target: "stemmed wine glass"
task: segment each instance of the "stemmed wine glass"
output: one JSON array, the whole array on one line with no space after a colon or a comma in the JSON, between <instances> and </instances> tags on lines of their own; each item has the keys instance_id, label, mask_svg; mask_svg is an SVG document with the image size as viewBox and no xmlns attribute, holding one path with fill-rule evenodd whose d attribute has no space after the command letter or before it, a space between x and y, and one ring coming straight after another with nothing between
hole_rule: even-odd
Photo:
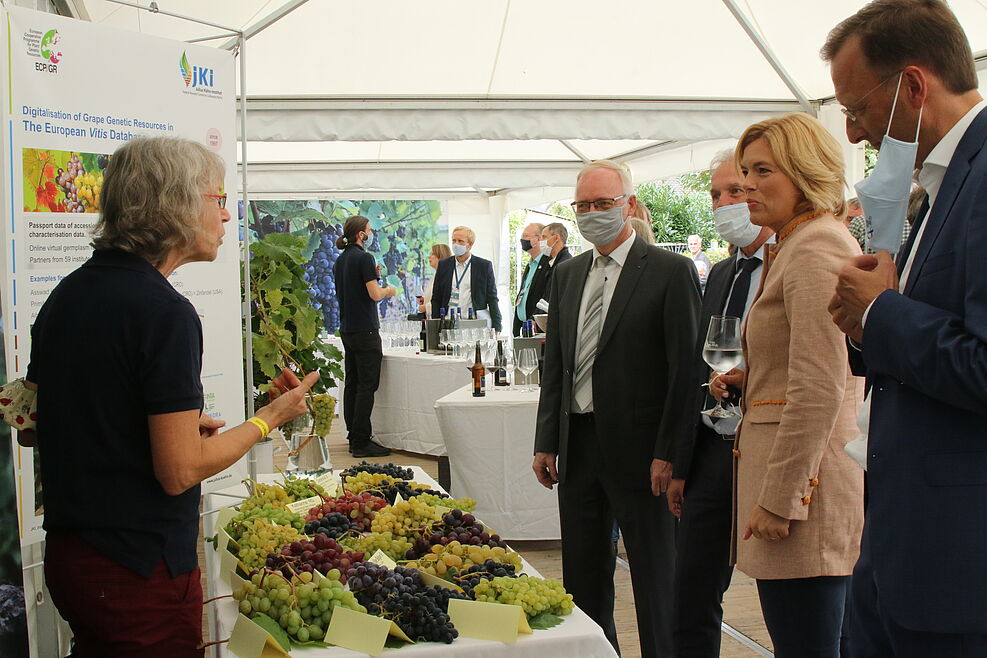
<instances>
[{"instance_id":1,"label":"stemmed wine glass","mask_svg":"<svg viewBox=\"0 0 987 658\"><path fill-rule=\"evenodd\" d=\"M526 386L518 389L522 391L534 391L535 389L530 386L529 377L538 368L538 361L536 352L534 348L522 348L518 354L518 368L524 374Z\"/></svg>"},{"instance_id":2,"label":"stemmed wine glass","mask_svg":"<svg viewBox=\"0 0 987 658\"><path fill-rule=\"evenodd\" d=\"M704 346L703 357L705 361L713 370L715 374L714 380L739 366L743 359L740 334L740 317L713 315L711 319ZM724 408L719 400L713 408L700 412L704 415L719 419L736 417L740 415L739 410Z\"/></svg>"}]
</instances>

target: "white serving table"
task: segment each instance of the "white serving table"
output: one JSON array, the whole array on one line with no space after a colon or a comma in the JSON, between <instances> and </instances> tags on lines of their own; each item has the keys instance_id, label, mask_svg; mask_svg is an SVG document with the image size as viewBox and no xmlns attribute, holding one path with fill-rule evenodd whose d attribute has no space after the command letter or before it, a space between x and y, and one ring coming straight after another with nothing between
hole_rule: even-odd
<instances>
[{"instance_id":1,"label":"white serving table","mask_svg":"<svg viewBox=\"0 0 987 658\"><path fill-rule=\"evenodd\" d=\"M450 463L451 475L451 494L457 498L468 496L478 503L476 514L505 538L511 540L553 540L561 538L557 493L539 485L531 468L539 393L488 387L485 397L473 398L471 386L466 385L437 400L435 408Z\"/></svg>"},{"instance_id":2,"label":"white serving table","mask_svg":"<svg viewBox=\"0 0 987 658\"><path fill-rule=\"evenodd\" d=\"M582 658L616 658L616 654L600 628L577 607L561 624L552 629L536 631L530 635L521 635L515 645L459 637L452 644L430 643L419 643L396 649L385 649L384 654L402 658L542 658L549 656L578 656ZM208 604L211 639L225 639L230 636L237 617L237 604L229 597ZM204 530L206 537L214 534L213 522L216 515L207 513L212 510L237 504L245 494L244 485L239 485L204 496L205 515ZM231 587L219 577L219 559L211 543L205 543L205 551L209 598L230 594ZM292 648L291 655L315 658L349 658L367 655L339 647L319 648ZM438 488L438 484L420 468L413 466L414 480ZM234 655L222 644L213 647L214 655L221 658ZM258 476L258 481L270 483L280 479L275 473ZM538 572L524 561L524 573L539 577Z\"/></svg>"}]
</instances>

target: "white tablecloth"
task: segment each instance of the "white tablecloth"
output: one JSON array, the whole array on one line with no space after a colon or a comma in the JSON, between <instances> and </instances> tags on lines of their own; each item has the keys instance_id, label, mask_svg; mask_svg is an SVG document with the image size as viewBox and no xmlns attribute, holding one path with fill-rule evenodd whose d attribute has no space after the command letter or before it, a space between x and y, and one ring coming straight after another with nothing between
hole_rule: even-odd
<instances>
[{"instance_id":1,"label":"white tablecloth","mask_svg":"<svg viewBox=\"0 0 987 658\"><path fill-rule=\"evenodd\" d=\"M517 658L544 658L558 656L568 656L584 658L615 658L616 654L598 626L587 617L580 609L576 608L561 624L552 629L537 631L530 635L521 635L515 645L459 637L450 645L435 643L419 643L396 649L385 649L384 655L393 655L398 658ZM229 638L237 617L237 603L228 597L208 604L212 640ZM218 578L219 560L212 543L205 543L209 598L230 594L230 586ZM237 504L246 491L242 484L204 496L206 511ZM317 658L347 658L367 655L338 647L323 648L293 648L290 655ZM415 480L438 488L438 484L418 467L413 467ZM210 536L216 531L212 528L215 514L206 514L204 521L205 536ZM232 656L225 644L214 646L215 655L221 658ZM258 481L270 483L279 479L276 474L258 476ZM540 576L535 569L525 561L523 570L530 575Z\"/></svg>"},{"instance_id":2,"label":"white tablecloth","mask_svg":"<svg viewBox=\"0 0 987 658\"><path fill-rule=\"evenodd\" d=\"M464 360L451 357L416 353L412 351L384 349L379 387L376 395L371 419L376 442L390 448L414 453L441 456L446 454L434 409L435 401L469 381L471 377ZM343 419L341 402L337 411Z\"/></svg>"},{"instance_id":3,"label":"white tablecloth","mask_svg":"<svg viewBox=\"0 0 987 658\"><path fill-rule=\"evenodd\" d=\"M538 483L531 468L538 401L538 392L523 392L488 387L486 397L473 398L471 386L467 385L439 399L434 405L450 461L451 477L451 494L455 497L469 496L478 502L477 515L507 539L520 540L557 539L561 538L557 495L555 490L548 490Z\"/></svg>"}]
</instances>

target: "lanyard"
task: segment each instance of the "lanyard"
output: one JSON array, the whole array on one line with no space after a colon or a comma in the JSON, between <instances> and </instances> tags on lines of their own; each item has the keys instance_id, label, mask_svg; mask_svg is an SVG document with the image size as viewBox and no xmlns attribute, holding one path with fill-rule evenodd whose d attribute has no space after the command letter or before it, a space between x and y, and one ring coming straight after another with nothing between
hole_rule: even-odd
<instances>
[{"instance_id":1,"label":"lanyard","mask_svg":"<svg viewBox=\"0 0 987 658\"><path fill-rule=\"evenodd\" d=\"M455 286L458 291L460 287L461 282L467 273L471 265L472 259L470 258L466 263L464 267L462 275L456 273L457 269L454 264L454 272Z\"/></svg>"}]
</instances>

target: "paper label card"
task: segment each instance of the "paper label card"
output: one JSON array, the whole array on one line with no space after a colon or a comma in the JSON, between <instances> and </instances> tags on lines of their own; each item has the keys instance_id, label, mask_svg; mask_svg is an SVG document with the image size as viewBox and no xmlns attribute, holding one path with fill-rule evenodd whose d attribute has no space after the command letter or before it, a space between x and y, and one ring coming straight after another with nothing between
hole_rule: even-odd
<instances>
[{"instance_id":1,"label":"paper label card","mask_svg":"<svg viewBox=\"0 0 987 658\"><path fill-rule=\"evenodd\" d=\"M216 522L216 528L225 528L233 518L237 516L238 512L234 509L230 507L224 507L217 513Z\"/></svg>"},{"instance_id":2,"label":"paper label card","mask_svg":"<svg viewBox=\"0 0 987 658\"><path fill-rule=\"evenodd\" d=\"M385 554L382 550L378 549L370 558L369 561L384 566L389 569L393 569L398 565L395 561Z\"/></svg>"},{"instance_id":3,"label":"paper label card","mask_svg":"<svg viewBox=\"0 0 987 658\"><path fill-rule=\"evenodd\" d=\"M224 550L220 552L220 570L221 576L226 582L231 584L231 576L237 573L239 567L245 574L248 571L242 566L237 557L227 550Z\"/></svg>"},{"instance_id":4,"label":"paper label card","mask_svg":"<svg viewBox=\"0 0 987 658\"><path fill-rule=\"evenodd\" d=\"M423 572L420 572L424 584L430 587L437 585L444 588L454 590L462 593L464 590L456 584L434 575Z\"/></svg>"},{"instance_id":5,"label":"paper label card","mask_svg":"<svg viewBox=\"0 0 987 658\"><path fill-rule=\"evenodd\" d=\"M456 599L449 599L448 613L452 622L462 637L515 644L519 633L531 633L524 610L520 606L495 603L481 602Z\"/></svg>"},{"instance_id":6,"label":"paper label card","mask_svg":"<svg viewBox=\"0 0 987 658\"><path fill-rule=\"evenodd\" d=\"M223 527L220 527L217 532L215 546L217 550L225 550L232 542L235 546L236 543Z\"/></svg>"},{"instance_id":7,"label":"paper label card","mask_svg":"<svg viewBox=\"0 0 987 658\"><path fill-rule=\"evenodd\" d=\"M304 516L309 510L321 504L323 501L320 496L316 496L304 499L303 499L287 505L287 508L293 513Z\"/></svg>"},{"instance_id":8,"label":"paper label card","mask_svg":"<svg viewBox=\"0 0 987 658\"><path fill-rule=\"evenodd\" d=\"M315 482L324 488L329 497L335 497L337 494L339 483L336 477L333 473L329 472L321 475L315 479Z\"/></svg>"},{"instance_id":9,"label":"paper label card","mask_svg":"<svg viewBox=\"0 0 987 658\"><path fill-rule=\"evenodd\" d=\"M412 642L396 624L386 619L355 611L340 606L333 609L332 617L324 639L326 643L334 645L375 656L383 652L385 643L389 635L399 638L407 642Z\"/></svg>"},{"instance_id":10,"label":"paper label card","mask_svg":"<svg viewBox=\"0 0 987 658\"><path fill-rule=\"evenodd\" d=\"M396 504L399 502L404 500L400 493L395 493L395 497L394 504Z\"/></svg>"},{"instance_id":11,"label":"paper label card","mask_svg":"<svg viewBox=\"0 0 987 658\"><path fill-rule=\"evenodd\" d=\"M290 657L289 653L284 650L268 632L242 614L239 614L228 644L228 648L230 652L241 658L279 658Z\"/></svg>"}]
</instances>

